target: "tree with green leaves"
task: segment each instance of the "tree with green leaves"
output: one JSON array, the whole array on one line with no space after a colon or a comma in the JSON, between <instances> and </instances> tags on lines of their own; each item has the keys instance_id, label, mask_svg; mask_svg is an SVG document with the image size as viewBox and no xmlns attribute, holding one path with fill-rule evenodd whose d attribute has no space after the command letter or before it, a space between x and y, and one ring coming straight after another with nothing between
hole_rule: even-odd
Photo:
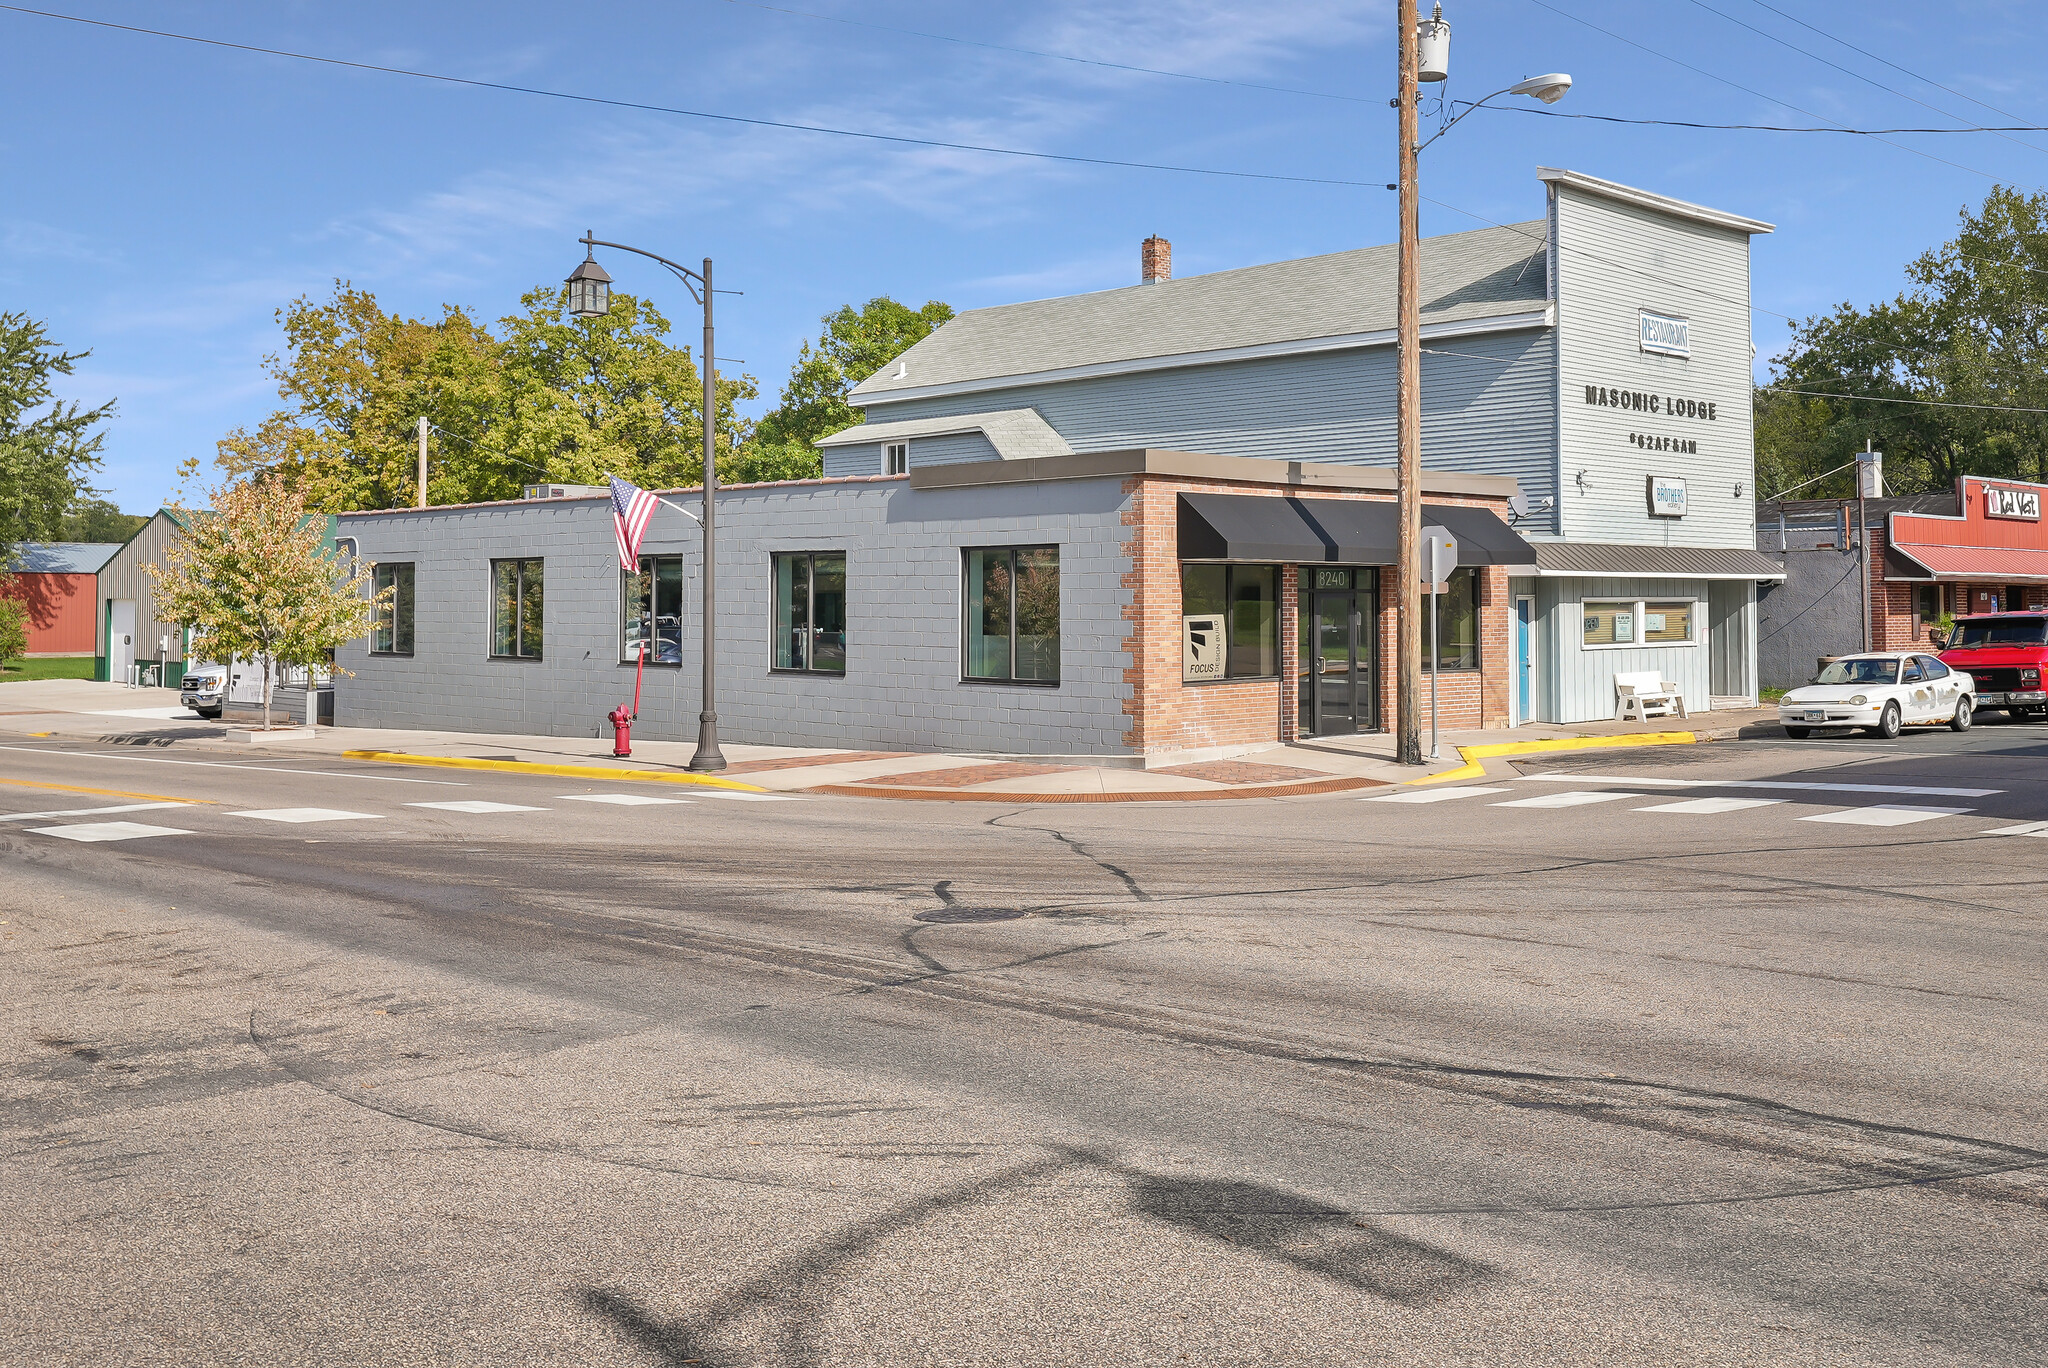
<instances>
[{"instance_id":1,"label":"tree with green leaves","mask_svg":"<svg viewBox=\"0 0 2048 1368\"><path fill-rule=\"evenodd\" d=\"M917 310L885 296L872 299L857 310L850 304L822 318L823 330L815 345L803 343L777 406L757 424L749 458L760 472L752 478L810 478L821 474L821 459L813 442L865 420L863 414L848 402L850 392L955 315L951 306L932 300Z\"/></svg>"},{"instance_id":2,"label":"tree with green leaves","mask_svg":"<svg viewBox=\"0 0 2048 1368\"><path fill-rule=\"evenodd\" d=\"M113 400L91 408L56 398L54 378L72 374L76 363L91 353L67 353L49 339L45 326L22 313L0 313L0 563L15 542L54 539L61 530L64 513L83 492L91 492L85 478L100 465L105 433L94 430L115 411Z\"/></svg>"},{"instance_id":3,"label":"tree with green leaves","mask_svg":"<svg viewBox=\"0 0 2048 1368\"><path fill-rule=\"evenodd\" d=\"M0 572L0 667L25 655L28 643L29 609L27 604L15 595L12 574Z\"/></svg>"},{"instance_id":4,"label":"tree with green leaves","mask_svg":"<svg viewBox=\"0 0 2048 1368\"><path fill-rule=\"evenodd\" d=\"M68 542L95 543L124 543L148 521L148 516L123 513L114 502L103 498L79 498L64 516L55 539Z\"/></svg>"},{"instance_id":5,"label":"tree with green leaves","mask_svg":"<svg viewBox=\"0 0 2048 1368\"><path fill-rule=\"evenodd\" d=\"M386 313L370 293L340 282L324 304L302 297L278 313L287 348L265 362L287 404L252 431L237 429L219 443L219 462L231 479L262 475L288 478L304 491L309 508L325 512L409 505L417 500L417 420L425 415L431 423L428 502L442 504L516 497L523 485L543 482L597 483L609 472L650 488L689 485L702 479L701 384L690 350L667 345L668 320L644 300L614 292L612 311L599 319L568 316L561 286L540 287L521 297L522 312L501 319L494 332L454 305L433 322ZM734 406L756 392L750 376L719 380L720 475L727 477L750 430Z\"/></svg>"},{"instance_id":6,"label":"tree with green leaves","mask_svg":"<svg viewBox=\"0 0 2048 1368\"><path fill-rule=\"evenodd\" d=\"M289 479L267 478L232 483L210 492L208 510L180 510L185 530L166 552L165 563L145 566L155 583L158 617L193 628L192 649L198 657L226 662L238 658L256 661L263 672L263 728L269 730L273 684L278 667L321 667L335 647L367 634L374 609L389 601L389 587L380 598L369 593L371 564L347 561L325 538L326 517L309 513L304 493Z\"/></svg>"},{"instance_id":7,"label":"tree with green leaves","mask_svg":"<svg viewBox=\"0 0 2048 1368\"><path fill-rule=\"evenodd\" d=\"M2048 408L2048 355L2041 331L2048 320L2048 195L1996 187L1977 210L1963 210L1956 238L1916 259L1906 270L1915 288L1863 310L1847 303L1795 325L1793 345L1773 361L1772 384L1757 392L1757 486L1767 497L1850 461L1867 440L1885 453L1886 485L1900 493L1946 489L1963 473L2038 480L2048 478L2048 414L2023 412ZM1853 475L1844 471L1802 492L1814 497L1843 497L1852 493Z\"/></svg>"}]
</instances>

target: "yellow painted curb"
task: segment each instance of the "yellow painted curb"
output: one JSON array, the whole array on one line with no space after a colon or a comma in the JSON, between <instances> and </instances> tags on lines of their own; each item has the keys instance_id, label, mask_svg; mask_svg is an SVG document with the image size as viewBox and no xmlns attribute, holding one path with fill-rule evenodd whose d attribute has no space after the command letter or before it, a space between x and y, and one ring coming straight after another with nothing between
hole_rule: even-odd
<instances>
[{"instance_id":1,"label":"yellow painted curb","mask_svg":"<svg viewBox=\"0 0 2048 1368\"><path fill-rule=\"evenodd\" d=\"M677 772L635 770L453 757L442 757L364 750L351 750L342 752L344 758L399 764L543 775L611 781L661 782L751 792L767 792L760 787L711 775Z\"/></svg>"},{"instance_id":2,"label":"yellow painted curb","mask_svg":"<svg viewBox=\"0 0 2048 1368\"><path fill-rule=\"evenodd\" d=\"M1688 731L1578 737L1499 743L1457 748L1466 763L1458 769L1407 781L1408 785L1424 785L1485 776L1483 760L1497 757L1602 748L1615 748L1697 743L1698 737Z\"/></svg>"}]
</instances>

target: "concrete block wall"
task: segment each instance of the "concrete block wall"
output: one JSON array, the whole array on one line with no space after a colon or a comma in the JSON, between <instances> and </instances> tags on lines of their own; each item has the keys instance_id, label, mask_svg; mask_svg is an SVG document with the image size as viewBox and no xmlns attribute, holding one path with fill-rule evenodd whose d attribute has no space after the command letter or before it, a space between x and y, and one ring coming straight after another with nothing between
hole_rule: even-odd
<instances>
[{"instance_id":1,"label":"concrete block wall","mask_svg":"<svg viewBox=\"0 0 2048 1368\"><path fill-rule=\"evenodd\" d=\"M719 498L719 710L722 739L736 743L1110 756L1125 750L1125 493L1117 479L914 492L902 476L728 487ZM415 563L416 655L373 658L362 641L339 651L336 721L346 724L596 737L610 708L633 697L633 666L620 661L620 577L607 499L522 502L351 515L342 520L367 560ZM1058 685L986 683L961 680L963 547L1054 544L1060 551L1062 661ZM848 670L844 676L771 671L771 553L798 550L845 552L848 572ZM659 509L641 552L683 557L685 577L682 663L647 668L636 736L667 740L693 739L698 728L700 564L697 526L670 509ZM489 562L508 556L537 556L545 561L544 655L540 661L489 660Z\"/></svg>"}]
</instances>

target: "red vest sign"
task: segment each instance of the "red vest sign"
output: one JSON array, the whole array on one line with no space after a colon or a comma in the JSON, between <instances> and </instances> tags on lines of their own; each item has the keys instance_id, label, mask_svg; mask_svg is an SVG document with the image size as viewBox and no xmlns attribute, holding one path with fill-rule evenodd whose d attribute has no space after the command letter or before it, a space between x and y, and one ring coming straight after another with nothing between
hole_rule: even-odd
<instances>
[{"instance_id":1,"label":"red vest sign","mask_svg":"<svg viewBox=\"0 0 2048 1368\"><path fill-rule=\"evenodd\" d=\"M2041 517L2040 494L2038 490L2009 488L1986 484L1984 488L1984 501L1983 510L1986 517L2014 520L2039 521Z\"/></svg>"}]
</instances>

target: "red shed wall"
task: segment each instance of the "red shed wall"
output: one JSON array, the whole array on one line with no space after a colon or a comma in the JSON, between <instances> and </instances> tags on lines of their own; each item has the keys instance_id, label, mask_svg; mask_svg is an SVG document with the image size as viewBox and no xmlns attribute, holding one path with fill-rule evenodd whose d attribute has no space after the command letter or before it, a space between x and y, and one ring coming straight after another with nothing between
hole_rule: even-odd
<instances>
[{"instance_id":1,"label":"red shed wall","mask_svg":"<svg viewBox=\"0 0 2048 1368\"><path fill-rule=\"evenodd\" d=\"M28 656L89 656L95 654L97 626L97 576L92 574L17 573L8 578L0 592L28 607Z\"/></svg>"}]
</instances>

